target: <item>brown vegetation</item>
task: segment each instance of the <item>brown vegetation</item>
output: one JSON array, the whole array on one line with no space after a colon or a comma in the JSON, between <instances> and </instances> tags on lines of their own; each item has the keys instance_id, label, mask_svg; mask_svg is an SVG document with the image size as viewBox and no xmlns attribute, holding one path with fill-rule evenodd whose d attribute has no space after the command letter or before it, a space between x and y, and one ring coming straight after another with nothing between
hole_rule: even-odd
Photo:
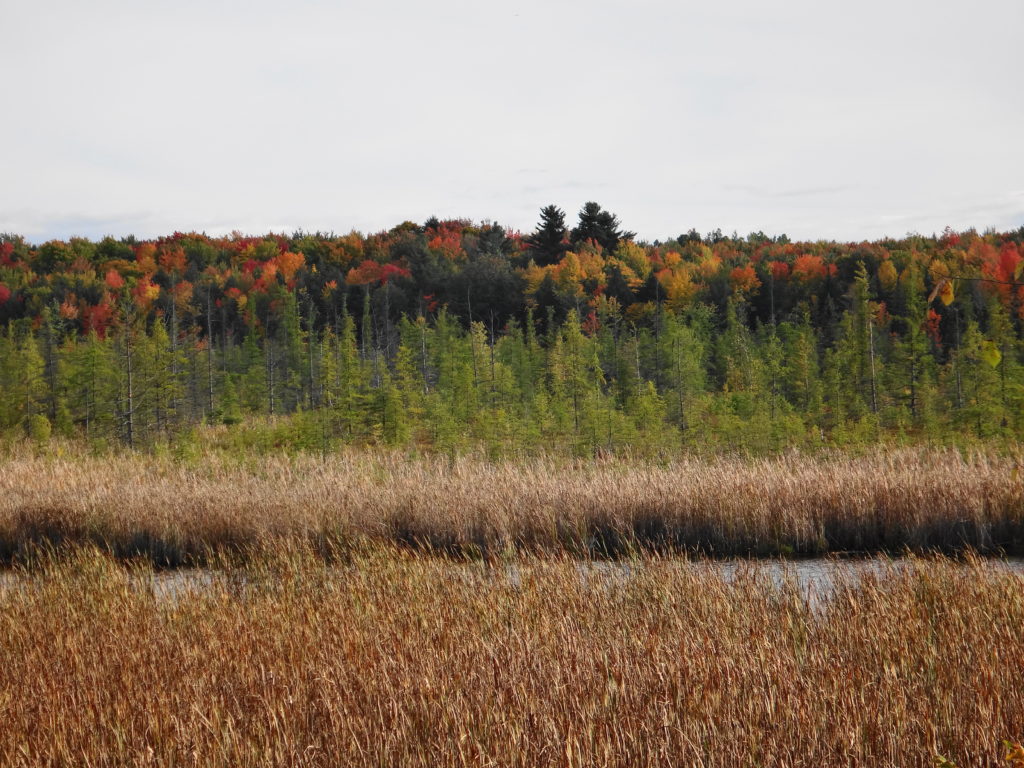
<instances>
[{"instance_id":1,"label":"brown vegetation","mask_svg":"<svg viewBox=\"0 0 1024 768\"><path fill-rule=\"evenodd\" d=\"M244 464L210 454L192 465L140 455L72 458L16 456L0 465L0 554L8 563L35 545L87 541L120 557L144 557L161 566L200 563L216 550L252 550L283 538L308 542L326 555L381 541L465 556L492 556L517 551L566 552L581 556L616 557L639 551L689 552L713 555L815 555L830 552L964 551L1020 553L1024 550L1024 485L1020 459L930 451L900 451L866 456L682 459L656 464L617 459L576 461L544 459L496 463L469 458L409 458L399 454L350 454L259 458Z\"/></svg>"},{"instance_id":2,"label":"brown vegetation","mask_svg":"<svg viewBox=\"0 0 1024 768\"><path fill-rule=\"evenodd\" d=\"M180 574L160 576L139 567L125 568L86 550L5 579L0 588L0 764L9 766L73 765L226 766L549 766L928 765L937 753L965 766L998 765L1001 739L1020 739L1024 699L1019 673L1024 666L1024 580L989 561L911 561L880 573L868 571L839 583L829 599L812 601L793 584L774 585L756 565L727 578L712 565L645 558L627 566L582 565L568 558L524 558L500 569L377 548L335 567L282 546L239 569L210 572L191 588Z\"/></svg>"}]
</instances>

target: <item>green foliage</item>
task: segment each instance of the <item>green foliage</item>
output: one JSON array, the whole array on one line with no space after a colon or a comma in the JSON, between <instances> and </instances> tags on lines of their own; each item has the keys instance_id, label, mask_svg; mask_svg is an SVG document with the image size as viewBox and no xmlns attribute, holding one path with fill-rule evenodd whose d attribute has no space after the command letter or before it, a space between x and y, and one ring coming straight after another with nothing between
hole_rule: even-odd
<instances>
[{"instance_id":1,"label":"green foliage","mask_svg":"<svg viewBox=\"0 0 1024 768\"><path fill-rule=\"evenodd\" d=\"M28 417L27 428L27 432L30 439L38 445L42 446L49 442L51 435L51 425L46 416L37 413Z\"/></svg>"},{"instance_id":2,"label":"green foliage","mask_svg":"<svg viewBox=\"0 0 1024 768\"><path fill-rule=\"evenodd\" d=\"M239 424L242 420L242 412L234 376L229 374L225 380L221 395L220 406L220 420L227 425Z\"/></svg>"},{"instance_id":3,"label":"green foliage","mask_svg":"<svg viewBox=\"0 0 1024 768\"><path fill-rule=\"evenodd\" d=\"M559 208L545 208L537 232L525 238L492 224L431 220L424 227L408 222L383 234L215 239L185 234L153 242L49 243L36 247L11 239L0 266L0 429L8 439L25 439L42 420L61 437L81 437L100 450L115 446L190 452L198 424L233 451L326 450L345 444L377 444L449 452L480 450L494 456L547 451L584 455L607 452L766 451L891 441L969 445L973 440L1013 442L1024 436L1023 294L1016 284L1023 247L1017 235L964 233L871 244L791 243L783 238L687 235L665 244L638 243L597 203L586 204L571 234Z\"/></svg>"}]
</instances>

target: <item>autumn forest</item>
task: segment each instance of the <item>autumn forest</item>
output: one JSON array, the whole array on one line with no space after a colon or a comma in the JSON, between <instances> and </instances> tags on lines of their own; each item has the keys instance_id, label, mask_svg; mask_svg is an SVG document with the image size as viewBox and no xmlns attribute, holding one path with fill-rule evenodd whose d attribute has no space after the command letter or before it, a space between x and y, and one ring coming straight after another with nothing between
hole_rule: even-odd
<instances>
[{"instance_id":1,"label":"autumn forest","mask_svg":"<svg viewBox=\"0 0 1024 768\"><path fill-rule=\"evenodd\" d=\"M847 446L880 441L962 443L1019 439L1024 431L1024 230L1003 233L966 231L864 243L791 242L784 236L685 233L664 242L642 243L596 202L585 204L574 222L554 205L542 209L536 230L525 235L492 223L433 219L370 235L308 234L221 237L176 233L155 240L77 239L31 244L16 235L0 236L0 429L13 439L83 438L98 446L188 445L199 425L228 425L215 438L226 446L256 451L283 448L323 450L342 444L407 446L449 452L481 447L492 454L700 451L772 451L788 447Z\"/></svg>"}]
</instances>

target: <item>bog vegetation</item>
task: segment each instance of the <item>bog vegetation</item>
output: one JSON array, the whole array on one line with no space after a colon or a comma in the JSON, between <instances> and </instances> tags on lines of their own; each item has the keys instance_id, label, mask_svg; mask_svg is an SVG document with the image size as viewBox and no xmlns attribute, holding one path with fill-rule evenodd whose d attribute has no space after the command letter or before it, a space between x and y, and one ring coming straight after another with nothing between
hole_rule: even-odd
<instances>
[{"instance_id":1,"label":"bog vegetation","mask_svg":"<svg viewBox=\"0 0 1024 768\"><path fill-rule=\"evenodd\" d=\"M241 571L211 572L201 582L168 584L145 568L123 569L88 551L42 563L15 583L0 583L1 692L0 761L7 766L71 765L234 766L546 766L931 765L936 754L960 766L1007 765L1001 740L1020 739L1024 700L1018 672L1024 665L1024 582L1017 574L979 562L921 561L837 581L829 598L813 601L792 582L777 585L753 568L727 578L713 568L649 559L620 572L583 571L574 560L531 558L500 568L457 564L385 550L369 551L330 569L296 549L281 548Z\"/></svg>"},{"instance_id":2,"label":"bog vegetation","mask_svg":"<svg viewBox=\"0 0 1024 768\"><path fill-rule=\"evenodd\" d=\"M257 457L239 463L231 454L211 452L190 463L132 452L114 456L64 458L15 453L0 464L0 560L17 563L41 546L89 543L121 559L143 558L159 566L197 565L220 556L253 553L287 544L309 546L329 562L368 546L393 545L413 550L492 562L525 553L571 555L583 558L626 558L650 553L722 556L809 556L829 553L918 552L1024 554L1024 457L903 449L860 456L790 454L768 458L683 458L659 463L633 459L532 459L513 462L358 451L324 457L308 454Z\"/></svg>"},{"instance_id":3,"label":"bog vegetation","mask_svg":"<svg viewBox=\"0 0 1024 768\"><path fill-rule=\"evenodd\" d=\"M1013 442L1024 432L1024 369L1021 365L1023 233L955 233L867 243L793 243L784 238L689 233L665 242L639 243L601 206L587 203L572 229L554 206L545 208L536 231L525 237L496 225L454 220L405 223L378 234L207 237L178 233L152 241L117 240L28 243L12 235L0 239L0 431L45 443L54 435L83 437L98 445L155 446L188 442L198 423L247 424L228 437L247 451L288 447L328 451L343 443L407 445L453 452L484 446L494 454L551 450L580 455L625 450L654 454L682 449L768 451L787 446L847 446L880 441Z\"/></svg>"}]
</instances>

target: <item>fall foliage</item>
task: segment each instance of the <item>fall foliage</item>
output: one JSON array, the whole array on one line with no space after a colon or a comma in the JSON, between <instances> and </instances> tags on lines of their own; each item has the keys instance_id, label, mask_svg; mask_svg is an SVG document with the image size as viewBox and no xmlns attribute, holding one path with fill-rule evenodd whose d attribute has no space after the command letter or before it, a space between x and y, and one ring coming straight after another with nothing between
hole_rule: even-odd
<instances>
[{"instance_id":1,"label":"fall foliage","mask_svg":"<svg viewBox=\"0 0 1024 768\"><path fill-rule=\"evenodd\" d=\"M886 435L1007 437L1023 431L1024 231L980 234L972 231L859 243L791 242L786 237L685 234L667 241L640 242L599 206L587 204L571 232L560 209L545 207L536 233L526 236L495 224L456 219L403 224L379 233L208 236L181 232L152 240L52 241L35 245L15 236L0 236L0 324L6 360L0 366L7 403L0 411L0 429L27 429L28 419L43 414L66 434L102 431L119 439L176 435L190 424L244 414L289 415L328 409L319 440L413 441L438 446L501 441L587 452L620 446L651 451L693 445L771 449L792 445L879 439Z\"/></svg>"}]
</instances>

